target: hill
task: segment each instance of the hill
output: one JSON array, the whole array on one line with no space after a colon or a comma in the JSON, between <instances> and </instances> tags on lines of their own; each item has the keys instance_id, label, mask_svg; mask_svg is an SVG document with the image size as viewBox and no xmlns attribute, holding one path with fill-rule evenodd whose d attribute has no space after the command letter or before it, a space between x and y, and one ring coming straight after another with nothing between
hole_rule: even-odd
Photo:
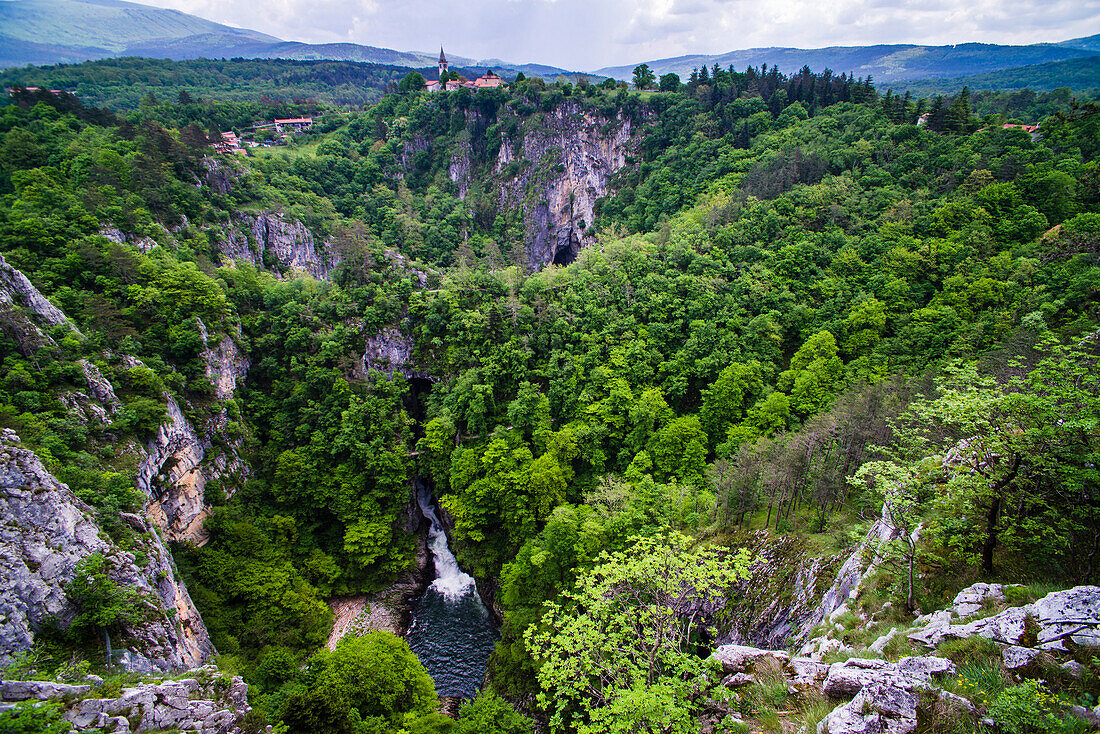
<instances>
[{"instance_id":1,"label":"hill","mask_svg":"<svg viewBox=\"0 0 1100 734\"><path fill-rule=\"evenodd\" d=\"M827 68L859 77L872 76L876 82L948 77L996 71L1002 69L1095 56L1087 44L1097 42L1096 37L1078 40L1083 46L1074 46L1072 42L1018 46L973 43L950 46L890 45L840 47L809 49L772 47L738 50L716 55L689 55L646 62L656 74L678 73L684 79L696 68L717 64L723 68L733 67L739 70L763 64L776 65L789 74L805 66L819 72ZM630 79L634 65L601 68L596 72L620 79Z\"/></svg>"},{"instance_id":2,"label":"hill","mask_svg":"<svg viewBox=\"0 0 1100 734\"><path fill-rule=\"evenodd\" d=\"M916 96L957 93L967 86L972 90L1007 90L1029 89L1036 91L1050 91L1058 88L1067 87L1076 92L1100 89L1100 56L1089 57L1007 69L994 72L939 79L925 79L889 85L896 91L907 91Z\"/></svg>"},{"instance_id":3,"label":"hill","mask_svg":"<svg viewBox=\"0 0 1100 734\"><path fill-rule=\"evenodd\" d=\"M79 61L119 54L136 45L155 43L170 44L188 38L206 38L208 44L228 47L276 43L279 39L254 31L229 27L178 11L157 8L116 0L6 0L0 4L0 62L4 66L31 63Z\"/></svg>"},{"instance_id":4,"label":"hill","mask_svg":"<svg viewBox=\"0 0 1100 734\"><path fill-rule=\"evenodd\" d=\"M353 61L412 68L435 67L437 56L432 52L408 52L351 43L314 44L284 40L252 30L234 28L185 13L118 0L0 0L0 68L80 62L105 58L132 56L179 60L206 58L237 58ZM517 64L494 59L484 61L449 53L452 66L492 68L510 73L552 77L569 72L559 68L534 64Z\"/></svg>"}]
</instances>

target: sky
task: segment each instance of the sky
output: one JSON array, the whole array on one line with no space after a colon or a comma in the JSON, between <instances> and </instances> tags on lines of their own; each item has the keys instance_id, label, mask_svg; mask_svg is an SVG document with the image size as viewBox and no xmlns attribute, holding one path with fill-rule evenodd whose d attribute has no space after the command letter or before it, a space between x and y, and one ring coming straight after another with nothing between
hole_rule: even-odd
<instances>
[{"instance_id":1,"label":"sky","mask_svg":"<svg viewBox=\"0 0 1100 734\"><path fill-rule=\"evenodd\" d=\"M967 42L1018 44L1059 41L1100 33L1100 0L769 0L464 0L460 2L377 0L137 0L147 4L177 9L225 24L261 31L284 39L315 43L348 42L401 50L432 51L442 44L449 53L479 59L498 58L517 63L540 63L583 71L693 53L715 54L743 48L774 46L809 47L903 43L940 45Z\"/></svg>"}]
</instances>

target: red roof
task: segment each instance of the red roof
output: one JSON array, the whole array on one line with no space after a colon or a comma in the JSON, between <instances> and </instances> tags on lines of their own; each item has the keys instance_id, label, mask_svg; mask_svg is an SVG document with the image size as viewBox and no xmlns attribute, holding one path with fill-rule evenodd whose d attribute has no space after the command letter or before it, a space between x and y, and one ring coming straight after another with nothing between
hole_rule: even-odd
<instances>
[{"instance_id":1,"label":"red roof","mask_svg":"<svg viewBox=\"0 0 1100 734\"><path fill-rule=\"evenodd\" d=\"M297 123L306 124L312 124L312 117L302 117L300 118L293 118L279 119L277 118L274 120L275 124L293 124Z\"/></svg>"}]
</instances>

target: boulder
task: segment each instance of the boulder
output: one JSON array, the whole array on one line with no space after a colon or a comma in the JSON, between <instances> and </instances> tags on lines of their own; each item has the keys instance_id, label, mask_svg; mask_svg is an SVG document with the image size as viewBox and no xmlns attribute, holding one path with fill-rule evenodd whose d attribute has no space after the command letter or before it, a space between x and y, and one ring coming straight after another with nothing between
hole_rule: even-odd
<instances>
[{"instance_id":1,"label":"boulder","mask_svg":"<svg viewBox=\"0 0 1100 734\"><path fill-rule=\"evenodd\" d=\"M1002 656L1004 667L1008 670L1019 670L1027 667L1040 655L1040 651L1035 649L1016 646L1010 646L1002 649Z\"/></svg>"},{"instance_id":2,"label":"boulder","mask_svg":"<svg viewBox=\"0 0 1100 734\"><path fill-rule=\"evenodd\" d=\"M768 650L740 645L723 645L714 650L713 657L721 664L724 673L751 672L760 658L770 658L776 661L780 667L785 666L790 660L790 656L786 651Z\"/></svg>"},{"instance_id":3,"label":"boulder","mask_svg":"<svg viewBox=\"0 0 1100 734\"><path fill-rule=\"evenodd\" d=\"M818 725L817 734L909 734L917 728L917 710L921 699L918 693L887 684L875 682L862 688L850 702L835 709Z\"/></svg>"},{"instance_id":4,"label":"boulder","mask_svg":"<svg viewBox=\"0 0 1100 734\"><path fill-rule=\"evenodd\" d=\"M826 678L830 666L812 659L803 657L791 658L786 670L792 677L791 683L797 687L810 687L819 688L822 681Z\"/></svg>"},{"instance_id":5,"label":"boulder","mask_svg":"<svg viewBox=\"0 0 1100 734\"><path fill-rule=\"evenodd\" d=\"M934 676L953 673L956 667L949 659L936 657L906 657L896 663L890 663L883 660L854 658L847 661L831 665L822 687L823 692L830 697L841 698L855 695L868 685L888 686L911 691L931 685Z\"/></svg>"},{"instance_id":6,"label":"boulder","mask_svg":"<svg viewBox=\"0 0 1100 734\"><path fill-rule=\"evenodd\" d=\"M1100 645L1100 586L1079 586L1074 588L1049 594L1029 607L1040 627L1037 637L1039 645L1042 649L1065 650L1064 638L1071 638L1076 645L1096 647Z\"/></svg>"},{"instance_id":7,"label":"boulder","mask_svg":"<svg viewBox=\"0 0 1100 734\"><path fill-rule=\"evenodd\" d=\"M58 698L72 698L87 694L91 689L91 685L72 685L50 681L13 681L5 680L0 682L0 700L9 701L44 700Z\"/></svg>"},{"instance_id":8,"label":"boulder","mask_svg":"<svg viewBox=\"0 0 1100 734\"><path fill-rule=\"evenodd\" d=\"M731 689L742 687L756 682L755 676L751 674L738 672L728 676L722 681L722 685Z\"/></svg>"},{"instance_id":9,"label":"boulder","mask_svg":"<svg viewBox=\"0 0 1100 734\"><path fill-rule=\"evenodd\" d=\"M962 618L971 616L981 611L986 601L990 600L1003 603L1005 599L1002 584L977 583L959 592L953 600L953 611L956 616Z\"/></svg>"}]
</instances>

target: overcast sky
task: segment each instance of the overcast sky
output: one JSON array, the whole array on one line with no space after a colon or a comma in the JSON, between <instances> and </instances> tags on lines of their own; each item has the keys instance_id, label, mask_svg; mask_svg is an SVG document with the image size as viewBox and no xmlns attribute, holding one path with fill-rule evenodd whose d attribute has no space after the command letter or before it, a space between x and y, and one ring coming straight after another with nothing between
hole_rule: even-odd
<instances>
[{"instance_id":1,"label":"overcast sky","mask_svg":"<svg viewBox=\"0 0 1100 734\"><path fill-rule=\"evenodd\" d=\"M811 47L887 43L947 44L974 41L1010 44L1053 42L1100 33L1100 0L746 0L467 0L455 3L384 0L138 0L149 4L174 8L229 25L254 29L288 40L312 42L348 42L404 50L434 50L442 43L450 53L476 58L499 58L518 63L544 63L578 71L693 53L719 53L742 48L769 46Z\"/></svg>"}]
</instances>

